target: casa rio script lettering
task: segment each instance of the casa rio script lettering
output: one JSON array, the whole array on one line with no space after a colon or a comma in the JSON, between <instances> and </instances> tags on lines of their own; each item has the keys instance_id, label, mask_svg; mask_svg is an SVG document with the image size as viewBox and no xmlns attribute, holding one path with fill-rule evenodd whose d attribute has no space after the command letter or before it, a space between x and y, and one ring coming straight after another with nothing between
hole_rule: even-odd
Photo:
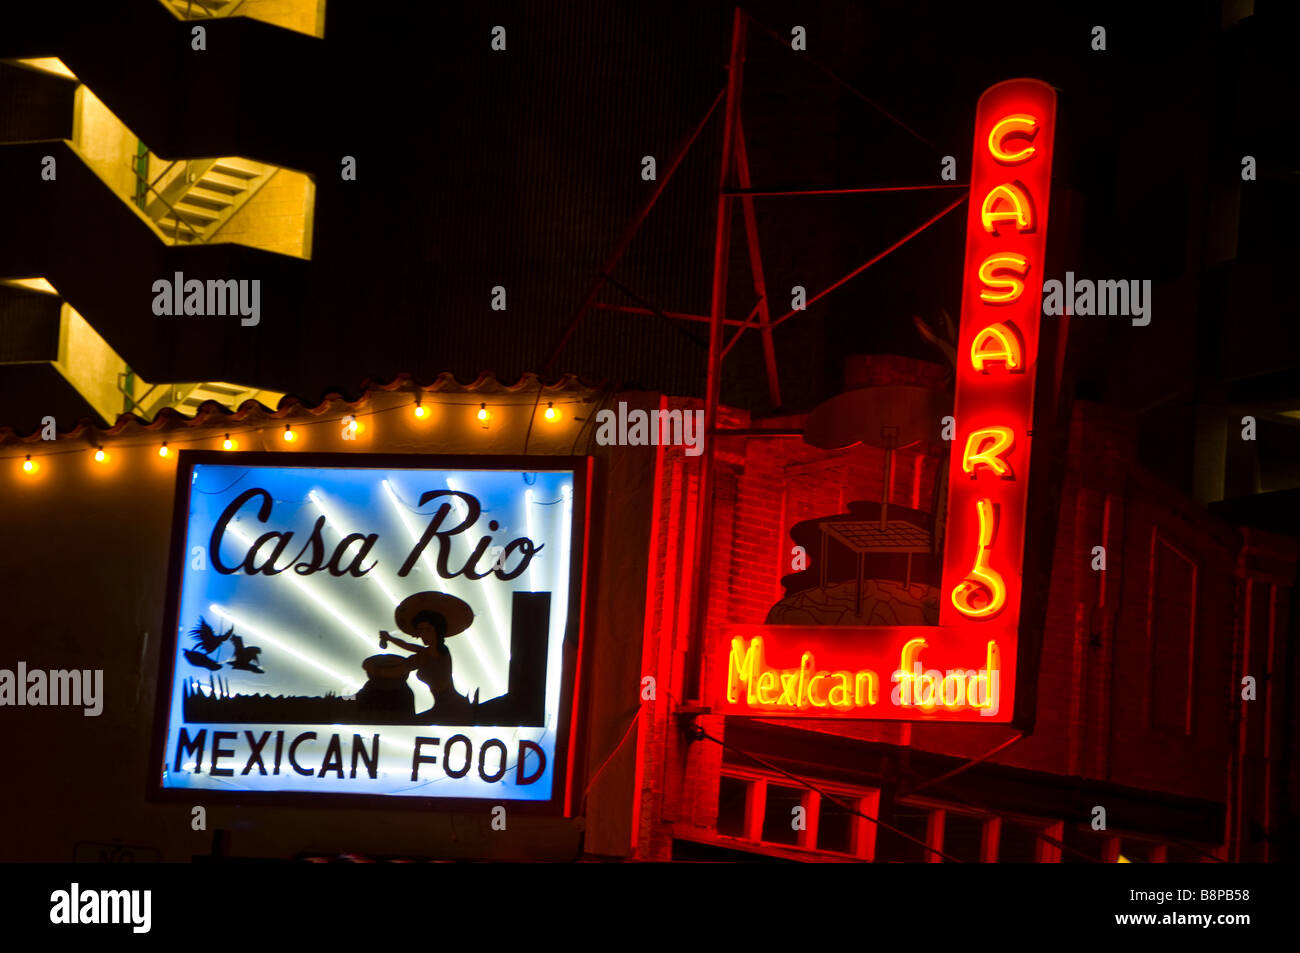
<instances>
[{"instance_id":1,"label":"casa rio script lettering","mask_svg":"<svg viewBox=\"0 0 1300 953\"><path fill-rule=\"evenodd\" d=\"M325 515L318 517L304 541L298 544L296 531L269 529L250 543L247 536L231 528L231 523L256 500L255 518L261 525L270 523L274 501L267 489L253 487L242 493L227 506L213 528L209 549L212 567L219 573L275 576L289 570L303 577L324 571L336 577L365 577L379 562L371 553L380 537L378 533L350 533L329 549L324 540ZM501 528L495 519L487 522L488 534L481 536L460 568L451 568L452 539L475 529L482 513L481 503L474 495L452 489L428 490L419 499L420 507L435 499L443 499L396 574L406 578L431 542L435 544L434 562L438 575L447 580L463 575L473 581L493 575L506 582L523 574L544 545L523 536L506 543L500 555L490 552L495 544L491 533ZM243 547L242 556L232 561L227 556L239 547ZM453 500L460 502L460 516L454 516Z\"/></svg>"}]
</instances>

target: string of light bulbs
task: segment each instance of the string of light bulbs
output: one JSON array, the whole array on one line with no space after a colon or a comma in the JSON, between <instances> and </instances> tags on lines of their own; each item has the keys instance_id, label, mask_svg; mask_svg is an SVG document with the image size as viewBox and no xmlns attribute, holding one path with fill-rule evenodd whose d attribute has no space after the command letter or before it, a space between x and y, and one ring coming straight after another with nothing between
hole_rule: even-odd
<instances>
[{"instance_id":1,"label":"string of light bulbs","mask_svg":"<svg viewBox=\"0 0 1300 953\"><path fill-rule=\"evenodd\" d=\"M88 445L46 450L37 453L25 452L20 468L25 475L40 472L42 460L58 455L76 453L92 453L94 461L103 465L113 458L102 442L95 441ZM406 410L404 404L360 413L349 413L323 420L307 421L307 425L315 427L330 423L344 423L342 440L353 439L365 429L362 420ZM272 426L262 425L224 432L221 438L221 448L225 451L236 451L240 448L236 436L255 434L263 435L262 446L266 447L265 435L278 428ZM159 457L168 459L174 445L206 442L217 439L211 432L198 435L177 437L173 435L161 441L156 451ZM486 401L480 401L474 417L483 429L490 429L490 425L497 415ZM558 423L565 415L548 400L540 416L550 424ZM297 442L299 435L292 423L284 423L280 435L283 442L291 444ZM421 398L417 397L410 409L416 419L423 419L429 415L429 409ZM540 401L533 404L533 418L535 419ZM442 406L466 406L458 402L448 402ZM140 444L133 443L126 446L136 447Z\"/></svg>"}]
</instances>

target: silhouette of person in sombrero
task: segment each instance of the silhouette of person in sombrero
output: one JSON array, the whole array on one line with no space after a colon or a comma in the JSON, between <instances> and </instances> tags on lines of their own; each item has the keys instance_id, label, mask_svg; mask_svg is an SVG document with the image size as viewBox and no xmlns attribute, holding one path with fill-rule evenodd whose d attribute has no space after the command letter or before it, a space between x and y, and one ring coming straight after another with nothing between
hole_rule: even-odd
<instances>
[{"instance_id":1,"label":"silhouette of person in sombrero","mask_svg":"<svg viewBox=\"0 0 1300 953\"><path fill-rule=\"evenodd\" d=\"M469 720L474 708L466 696L456 691L452 680L453 660L444 640L469 629L475 616L469 605L456 597L441 592L424 591L405 598L395 610L395 620L400 630L419 639L422 644L416 644L380 631L379 646L385 649L390 641L414 654L405 658L393 655L377 656L367 659L365 667L373 683L400 679L402 690L411 693L404 679L413 670L434 696L434 711L440 723L456 723L457 719ZM414 708L412 695L409 710Z\"/></svg>"}]
</instances>

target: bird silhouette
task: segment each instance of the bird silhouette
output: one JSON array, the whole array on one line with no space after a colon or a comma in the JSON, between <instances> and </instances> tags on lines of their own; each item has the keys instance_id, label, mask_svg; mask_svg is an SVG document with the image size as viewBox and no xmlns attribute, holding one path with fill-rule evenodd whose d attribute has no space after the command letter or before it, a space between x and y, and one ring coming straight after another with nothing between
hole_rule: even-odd
<instances>
[{"instance_id":1,"label":"bird silhouette","mask_svg":"<svg viewBox=\"0 0 1300 953\"><path fill-rule=\"evenodd\" d=\"M221 667L221 663L215 662L210 658L200 652L187 649L182 651L187 660L193 665L211 670L219 670Z\"/></svg>"},{"instance_id":2,"label":"bird silhouette","mask_svg":"<svg viewBox=\"0 0 1300 953\"><path fill-rule=\"evenodd\" d=\"M221 669L221 663L208 656L218 652L222 644L233 636L233 627L219 635L200 615L199 623L190 633L196 648L183 650L186 659L196 666L212 670Z\"/></svg>"},{"instance_id":3,"label":"bird silhouette","mask_svg":"<svg viewBox=\"0 0 1300 953\"><path fill-rule=\"evenodd\" d=\"M190 633L197 648L206 654L211 654L220 648L222 644L232 636L234 632L233 628L228 629L220 635L200 616L199 623Z\"/></svg>"},{"instance_id":4,"label":"bird silhouette","mask_svg":"<svg viewBox=\"0 0 1300 953\"><path fill-rule=\"evenodd\" d=\"M241 637L234 635L232 639L234 650L234 656L227 664L232 668L261 674L265 672L255 663L261 651L260 647L254 646L245 647Z\"/></svg>"}]
</instances>

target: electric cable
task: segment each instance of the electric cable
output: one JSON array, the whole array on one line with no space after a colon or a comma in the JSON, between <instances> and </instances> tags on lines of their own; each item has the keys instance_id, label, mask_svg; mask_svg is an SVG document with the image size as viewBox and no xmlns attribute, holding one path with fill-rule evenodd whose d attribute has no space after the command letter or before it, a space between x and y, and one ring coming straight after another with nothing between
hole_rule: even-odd
<instances>
[{"instance_id":1,"label":"electric cable","mask_svg":"<svg viewBox=\"0 0 1300 953\"><path fill-rule=\"evenodd\" d=\"M852 94L875 109L892 122L936 152L941 151L932 142L904 123L891 113L836 74L831 68L823 64L804 50L800 50L801 58L815 67ZM751 16L750 20L779 43L793 50L791 42L761 21Z\"/></svg>"},{"instance_id":2,"label":"electric cable","mask_svg":"<svg viewBox=\"0 0 1300 953\"><path fill-rule=\"evenodd\" d=\"M582 810L585 814L588 795L596 780L607 766L619 752L630 736L633 729L637 724L645 707L644 703L640 704L636 712L631 718L627 727L619 741L601 763L589 780L584 790L582 801Z\"/></svg>"}]
</instances>

